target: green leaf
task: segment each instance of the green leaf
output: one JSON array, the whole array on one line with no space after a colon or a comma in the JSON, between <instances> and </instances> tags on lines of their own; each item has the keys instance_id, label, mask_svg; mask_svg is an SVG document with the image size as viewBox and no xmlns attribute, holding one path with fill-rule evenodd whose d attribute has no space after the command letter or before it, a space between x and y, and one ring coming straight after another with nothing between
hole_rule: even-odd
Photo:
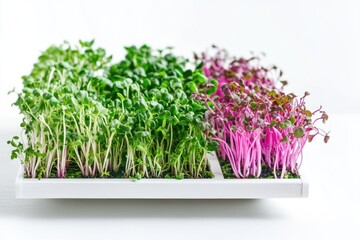
<instances>
[{"instance_id":1,"label":"green leaf","mask_svg":"<svg viewBox=\"0 0 360 240\"><path fill-rule=\"evenodd\" d=\"M94 44L94 40L88 41L81 41L80 39L79 44L80 42L80 46L85 47L90 47Z\"/></svg>"},{"instance_id":2,"label":"green leaf","mask_svg":"<svg viewBox=\"0 0 360 240\"><path fill-rule=\"evenodd\" d=\"M209 88L208 88L206 92L207 95L211 95L216 92L218 87L217 86L213 86Z\"/></svg>"},{"instance_id":3,"label":"green leaf","mask_svg":"<svg viewBox=\"0 0 360 240\"><path fill-rule=\"evenodd\" d=\"M292 124L291 121L287 120L285 120L279 124L279 127L283 129L285 129L291 127Z\"/></svg>"},{"instance_id":4,"label":"green leaf","mask_svg":"<svg viewBox=\"0 0 360 240\"><path fill-rule=\"evenodd\" d=\"M197 85L206 83L208 80L206 76L198 72L196 72L193 76L193 80Z\"/></svg>"},{"instance_id":5,"label":"green leaf","mask_svg":"<svg viewBox=\"0 0 360 240\"><path fill-rule=\"evenodd\" d=\"M171 94L167 93L164 93L163 92L162 97L165 102L170 102L174 100L174 98Z\"/></svg>"},{"instance_id":6,"label":"green leaf","mask_svg":"<svg viewBox=\"0 0 360 240\"><path fill-rule=\"evenodd\" d=\"M305 132L303 128L302 127L299 127L295 128L294 132L294 136L297 138L300 138L304 136Z\"/></svg>"},{"instance_id":7,"label":"green leaf","mask_svg":"<svg viewBox=\"0 0 360 240\"><path fill-rule=\"evenodd\" d=\"M122 102L124 103L124 107L127 108L128 108L132 106L132 101L130 99L126 99Z\"/></svg>"},{"instance_id":8,"label":"green leaf","mask_svg":"<svg viewBox=\"0 0 360 240\"><path fill-rule=\"evenodd\" d=\"M171 105L169 111L170 109L170 111L172 115L176 115L180 112L179 111L176 105Z\"/></svg>"},{"instance_id":9,"label":"green leaf","mask_svg":"<svg viewBox=\"0 0 360 240\"><path fill-rule=\"evenodd\" d=\"M255 102L251 102L250 105L253 110L256 110L258 106L259 105Z\"/></svg>"},{"instance_id":10,"label":"green leaf","mask_svg":"<svg viewBox=\"0 0 360 240\"><path fill-rule=\"evenodd\" d=\"M196 66L196 70L197 69L201 70L205 64L205 63L206 62L202 61Z\"/></svg>"},{"instance_id":11,"label":"green leaf","mask_svg":"<svg viewBox=\"0 0 360 240\"><path fill-rule=\"evenodd\" d=\"M193 70L189 69L185 71L183 75L184 75L185 78L193 76L192 75L192 71Z\"/></svg>"},{"instance_id":12,"label":"green leaf","mask_svg":"<svg viewBox=\"0 0 360 240\"><path fill-rule=\"evenodd\" d=\"M69 70L73 69L73 65L72 67L68 62L63 61L62 63L61 61L61 66L66 69Z\"/></svg>"},{"instance_id":13,"label":"green leaf","mask_svg":"<svg viewBox=\"0 0 360 240\"><path fill-rule=\"evenodd\" d=\"M146 90L151 84L151 81L147 78L144 78L143 81L143 86Z\"/></svg>"},{"instance_id":14,"label":"green leaf","mask_svg":"<svg viewBox=\"0 0 360 240\"><path fill-rule=\"evenodd\" d=\"M198 88L196 84L194 83L196 82L190 82L186 84L186 87L191 93L198 92Z\"/></svg>"},{"instance_id":15,"label":"green leaf","mask_svg":"<svg viewBox=\"0 0 360 240\"><path fill-rule=\"evenodd\" d=\"M159 119L163 120L168 119L171 115L170 111L166 110L162 112L159 114Z\"/></svg>"},{"instance_id":16,"label":"green leaf","mask_svg":"<svg viewBox=\"0 0 360 240\"><path fill-rule=\"evenodd\" d=\"M155 112L162 112L164 110L164 106L163 105L159 103L159 104L156 105L154 109Z\"/></svg>"},{"instance_id":17,"label":"green leaf","mask_svg":"<svg viewBox=\"0 0 360 240\"><path fill-rule=\"evenodd\" d=\"M33 91L33 95L37 97L41 96L41 90L35 89Z\"/></svg>"},{"instance_id":18,"label":"green leaf","mask_svg":"<svg viewBox=\"0 0 360 240\"><path fill-rule=\"evenodd\" d=\"M134 69L134 73L142 77L146 77L146 73L144 69L145 68L140 67L136 67L138 68Z\"/></svg>"},{"instance_id":19,"label":"green leaf","mask_svg":"<svg viewBox=\"0 0 360 240\"><path fill-rule=\"evenodd\" d=\"M185 179L184 178L184 173L180 173L176 175L176 179L179 180Z\"/></svg>"},{"instance_id":20,"label":"green leaf","mask_svg":"<svg viewBox=\"0 0 360 240\"><path fill-rule=\"evenodd\" d=\"M281 84L284 86L288 85L288 81L284 80L283 80L279 82L283 83Z\"/></svg>"},{"instance_id":21,"label":"green leaf","mask_svg":"<svg viewBox=\"0 0 360 240\"><path fill-rule=\"evenodd\" d=\"M279 141L282 142L288 142L288 138L289 137L285 136Z\"/></svg>"},{"instance_id":22,"label":"green leaf","mask_svg":"<svg viewBox=\"0 0 360 240\"><path fill-rule=\"evenodd\" d=\"M50 100L51 99L53 95L52 94L48 92L44 92L43 94L43 98L46 100Z\"/></svg>"},{"instance_id":23,"label":"green leaf","mask_svg":"<svg viewBox=\"0 0 360 240\"><path fill-rule=\"evenodd\" d=\"M50 99L50 105L53 107L57 106L59 104L59 100L57 98L53 97Z\"/></svg>"},{"instance_id":24,"label":"green leaf","mask_svg":"<svg viewBox=\"0 0 360 240\"><path fill-rule=\"evenodd\" d=\"M306 110L305 113L307 117L311 118L312 116L312 112L308 110Z\"/></svg>"},{"instance_id":25,"label":"green leaf","mask_svg":"<svg viewBox=\"0 0 360 240\"><path fill-rule=\"evenodd\" d=\"M131 127L120 123L118 127L119 131L119 132L124 133L126 133L131 131Z\"/></svg>"},{"instance_id":26,"label":"green leaf","mask_svg":"<svg viewBox=\"0 0 360 240\"><path fill-rule=\"evenodd\" d=\"M179 123L179 119L175 116L170 116L168 120L170 124L175 125Z\"/></svg>"},{"instance_id":27,"label":"green leaf","mask_svg":"<svg viewBox=\"0 0 360 240\"><path fill-rule=\"evenodd\" d=\"M293 124L294 124L296 120L295 119L292 115L289 119L289 120L293 126Z\"/></svg>"},{"instance_id":28,"label":"green leaf","mask_svg":"<svg viewBox=\"0 0 360 240\"><path fill-rule=\"evenodd\" d=\"M18 154L14 151L12 151L11 156L11 160L16 159L18 156Z\"/></svg>"},{"instance_id":29,"label":"green leaf","mask_svg":"<svg viewBox=\"0 0 360 240\"><path fill-rule=\"evenodd\" d=\"M142 177L140 173L136 173L134 177L136 180L141 180Z\"/></svg>"},{"instance_id":30,"label":"green leaf","mask_svg":"<svg viewBox=\"0 0 360 240\"><path fill-rule=\"evenodd\" d=\"M135 132L136 137L140 138L149 137L150 135L151 134L147 131L139 131Z\"/></svg>"},{"instance_id":31,"label":"green leaf","mask_svg":"<svg viewBox=\"0 0 360 240\"><path fill-rule=\"evenodd\" d=\"M277 124L276 120L271 120L270 125L270 127L272 127L276 125Z\"/></svg>"}]
</instances>

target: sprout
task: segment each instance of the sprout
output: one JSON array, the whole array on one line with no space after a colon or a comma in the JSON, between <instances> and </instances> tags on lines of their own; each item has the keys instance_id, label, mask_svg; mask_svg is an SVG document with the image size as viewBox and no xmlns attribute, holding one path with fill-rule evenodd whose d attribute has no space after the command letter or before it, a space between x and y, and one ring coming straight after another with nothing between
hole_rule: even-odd
<instances>
[{"instance_id":1,"label":"sprout","mask_svg":"<svg viewBox=\"0 0 360 240\"><path fill-rule=\"evenodd\" d=\"M20 159L26 177L33 178L101 177L153 178L201 178L211 176L208 172L207 153L216 150L220 158L230 164L235 176L239 178L260 177L264 168L271 169L275 178L289 177L289 173L297 174L301 164L302 150L307 140L311 142L317 134L323 136L325 142L329 142L329 134L315 126L318 121L325 123L329 116L320 108L315 111L308 110L305 105L306 91L303 97L285 93L283 89L288 81L282 79L283 72L274 66L267 68L261 66L258 57L247 58L230 58L225 50L218 49L214 56L203 54L195 56L195 64L189 64L189 60L173 54L171 48L155 50L146 45L125 47L126 55L119 63L111 64L112 57L106 54L104 49L94 47L94 41L80 41L78 46L73 47L67 42L58 46L52 46L42 53L29 75L23 77L23 88L14 104L23 116L21 137L16 136L7 143L13 146L11 159Z\"/></svg>"},{"instance_id":2,"label":"sprout","mask_svg":"<svg viewBox=\"0 0 360 240\"><path fill-rule=\"evenodd\" d=\"M208 170L207 159L209 140L206 139L203 124L206 107L193 101L189 96L198 90L199 86L207 81L200 66L190 69L185 66L189 60L173 55L170 49L154 51L148 46L125 48L127 52L125 58L117 64L110 64L111 59L102 48L94 48L94 41L80 41L80 46L73 47L66 42L59 46L52 46L42 53L30 74L23 77L24 87L15 104L24 117L22 126L26 140L21 142L17 136L8 142L14 147L11 158L19 158L22 162L26 176L31 178L52 177L64 178L69 177L109 177L118 176L138 179L143 178L157 178L165 175L180 179L205 177Z\"/></svg>"},{"instance_id":3,"label":"sprout","mask_svg":"<svg viewBox=\"0 0 360 240\"><path fill-rule=\"evenodd\" d=\"M305 98L310 95L306 91L303 97L297 98L294 93L286 94L282 89L288 82L281 80L283 72L278 71L277 67L267 68L261 66L258 62L259 58L255 57L249 59L241 58L230 58L225 50L218 50L213 57L202 53L202 61L206 62L203 67L206 76L219 82L217 91L210 96L203 93L194 93L192 97L202 102L208 107L207 122L212 123L207 126L207 135L209 139L219 142L218 156L224 161L229 161L234 174L238 178L261 177L263 165L272 170L275 178L282 178L288 173L298 174L302 159L302 150L307 140L312 141L315 136L319 134L324 136L325 143L329 140L329 136L315 126L316 121L321 120L325 123L329 116L320 109L312 112L305 108ZM322 116L312 120L318 112ZM281 82L282 86L277 88L277 82ZM271 75L277 75L276 82ZM254 60L258 64L253 64Z\"/></svg>"}]
</instances>

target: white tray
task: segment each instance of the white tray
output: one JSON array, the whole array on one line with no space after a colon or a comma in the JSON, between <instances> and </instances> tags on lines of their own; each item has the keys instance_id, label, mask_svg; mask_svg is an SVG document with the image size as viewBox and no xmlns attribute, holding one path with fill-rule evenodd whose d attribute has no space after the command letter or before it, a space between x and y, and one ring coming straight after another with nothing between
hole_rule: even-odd
<instances>
[{"instance_id":1,"label":"white tray","mask_svg":"<svg viewBox=\"0 0 360 240\"><path fill-rule=\"evenodd\" d=\"M224 179L218 160L214 154L209 154L209 161L211 170L215 177L211 179L185 179L181 180L169 179L144 179L138 180L124 179L33 179L23 178L22 170L20 170L16 180L16 198L43 199L143 199L247 199L270 198L299 198L308 196L309 185L303 176L299 179Z\"/></svg>"}]
</instances>

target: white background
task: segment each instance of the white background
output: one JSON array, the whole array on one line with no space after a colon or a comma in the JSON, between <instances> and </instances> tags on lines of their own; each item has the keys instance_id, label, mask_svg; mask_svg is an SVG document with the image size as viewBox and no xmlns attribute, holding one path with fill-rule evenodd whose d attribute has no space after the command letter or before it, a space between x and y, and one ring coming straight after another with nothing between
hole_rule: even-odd
<instances>
[{"instance_id":1,"label":"white background","mask_svg":"<svg viewBox=\"0 0 360 240\"><path fill-rule=\"evenodd\" d=\"M226 239L257 238L278 239L332 238L354 239L358 225L359 205L359 160L357 148L360 131L356 124L360 119L360 110L358 96L360 89L359 62L360 48L360 1L229 1L225 0L211 1L147 1L143 0L123 1L1 1L0 6L1 11L0 46L0 158L0 239L19 239L26 236L30 239L61 238L97 239L101 236L120 239L126 236L131 238L152 236L157 238L178 239L185 235L189 238ZM14 98L5 94L14 87L21 88L21 75L28 74L39 53L51 44L68 40L73 43L80 39L86 40L94 37L98 46L104 47L117 60L122 57L124 45L147 43L154 47L176 46L176 52L190 57L193 51L202 51L213 43L226 48L233 54L248 56L250 51L267 53L265 63L273 63L282 68L289 83L288 90L300 94L306 90L311 93L308 103L311 108L321 105L329 112L330 120L326 128L332 131L330 144L324 145L319 139L305 148L305 167L311 182L310 197L305 199L222 201L41 201L22 201L14 199L13 182L19 163L8 161L10 149L4 142L11 136L17 133L20 119L16 109L9 107Z\"/></svg>"}]
</instances>

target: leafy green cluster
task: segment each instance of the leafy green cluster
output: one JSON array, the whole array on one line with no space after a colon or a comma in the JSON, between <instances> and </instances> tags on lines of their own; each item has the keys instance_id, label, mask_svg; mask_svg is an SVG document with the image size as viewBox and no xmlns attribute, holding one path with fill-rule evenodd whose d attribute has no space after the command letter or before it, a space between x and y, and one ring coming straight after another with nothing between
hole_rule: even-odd
<instances>
[{"instance_id":1,"label":"leafy green cluster","mask_svg":"<svg viewBox=\"0 0 360 240\"><path fill-rule=\"evenodd\" d=\"M109 94L116 94L126 106L126 125L131 131L125 136L130 139L126 144L128 149L128 163L135 167L126 168L126 175L131 176L138 172L147 177L161 177L165 173L172 173L178 178L183 178L185 174L192 177L200 177L202 172L206 171L207 151L215 148L216 144L206 141L206 137L203 132L206 128L204 120L205 106L200 104L190 97L192 93L199 91L198 86L207 82L207 78L202 73L201 64L194 69L186 69L187 60L181 57L174 56L169 49L154 51L146 45L139 48L133 46L126 48L127 53L124 60L110 68L108 77L111 81Z\"/></svg>"},{"instance_id":2,"label":"leafy green cluster","mask_svg":"<svg viewBox=\"0 0 360 240\"><path fill-rule=\"evenodd\" d=\"M111 56L107 56L104 49L93 47L93 42L80 42L80 46L73 48L66 42L59 46L51 46L40 56L30 75L23 77L24 86L15 103L24 117L21 125L27 140L21 142L17 136L8 142L15 147L12 153L12 158L20 158L24 166L24 171L27 177L53 177L54 173L59 178L68 177L68 169L76 166L83 177L101 177L116 176L140 178L145 177L154 177L199 178L207 175L207 152L213 150L217 147L216 143L207 141L203 132L206 127L204 120L206 107L190 97L192 93L199 91L198 87L208 81L202 73L202 65L187 69L188 60L171 54L171 49L156 51L147 46L126 48L127 53L124 60L117 64L111 65Z\"/></svg>"}]
</instances>

